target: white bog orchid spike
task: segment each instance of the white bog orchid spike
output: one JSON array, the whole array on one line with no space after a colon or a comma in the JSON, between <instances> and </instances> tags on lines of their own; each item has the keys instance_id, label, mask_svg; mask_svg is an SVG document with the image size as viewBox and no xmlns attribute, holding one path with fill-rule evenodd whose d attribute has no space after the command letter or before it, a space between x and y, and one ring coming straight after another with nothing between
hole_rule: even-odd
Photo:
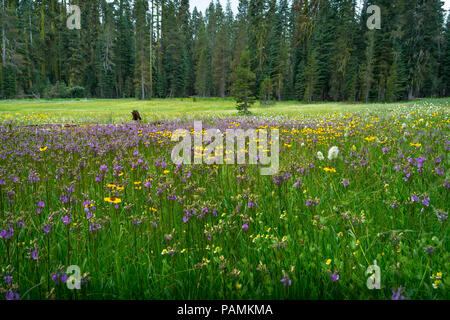
<instances>
[{"instance_id":1,"label":"white bog orchid spike","mask_svg":"<svg viewBox=\"0 0 450 320\"><path fill-rule=\"evenodd\" d=\"M330 148L328 154L328 158L330 161L335 159L337 158L339 154L339 150L337 146L334 146Z\"/></svg>"},{"instance_id":2,"label":"white bog orchid spike","mask_svg":"<svg viewBox=\"0 0 450 320\"><path fill-rule=\"evenodd\" d=\"M317 154L318 159L322 161L323 159L324 161L324 157L321 151L318 151Z\"/></svg>"}]
</instances>

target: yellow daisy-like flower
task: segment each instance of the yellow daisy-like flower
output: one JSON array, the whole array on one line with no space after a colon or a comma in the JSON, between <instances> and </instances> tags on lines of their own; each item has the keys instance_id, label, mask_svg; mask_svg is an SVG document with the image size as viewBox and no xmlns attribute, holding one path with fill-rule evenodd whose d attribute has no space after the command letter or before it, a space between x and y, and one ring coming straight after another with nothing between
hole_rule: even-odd
<instances>
[{"instance_id":1,"label":"yellow daisy-like flower","mask_svg":"<svg viewBox=\"0 0 450 320\"><path fill-rule=\"evenodd\" d=\"M121 176L125 173L122 172L119 172L118 176L120 177Z\"/></svg>"},{"instance_id":2,"label":"yellow daisy-like flower","mask_svg":"<svg viewBox=\"0 0 450 320\"><path fill-rule=\"evenodd\" d=\"M420 147L423 146L419 143L410 143L410 146L416 147Z\"/></svg>"},{"instance_id":3,"label":"yellow daisy-like flower","mask_svg":"<svg viewBox=\"0 0 450 320\"><path fill-rule=\"evenodd\" d=\"M166 174L170 173L170 171L168 170L164 170L163 173Z\"/></svg>"},{"instance_id":4,"label":"yellow daisy-like flower","mask_svg":"<svg viewBox=\"0 0 450 320\"><path fill-rule=\"evenodd\" d=\"M105 197L104 200L105 201L110 203L117 204L122 202L120 198L112 197Z\"/></svg>"},{"instance_id":5,"label":"yellow daisy-like flower","mask_svg":"<svg viewBox=\"0 0 450 320\"><path fill-rule=\"evenodd\" d=\"M124 190L124 186L120 185L117 185L116 188L118 190Z\"/></svg>"},{"instance_id":6,"label":"yellow daisy-like flower","mask_svg":"<svg viewBox=\"0 0 450 320\"><path fill-rule=\"evenodd\" d=\"M110 188L114 188L117 186L114 184L108 184L107 187Z\"/></svg>"},{"instance_id":7,"label":"yellow daisy-like flower","mask_svg":"<svg viewBox=\"0 0 450 320\"><path fill-rule=\"evenodd\" d=\"M333 260L329 259L326 261L326 265L330 265L330 264L332 261Z\"/></svg>"},{"instance_id":8,"label":"yellow daisy-like flower","mask_svg":"<svg viewBox=\"0 0 450 320\"><path fill-rule=\"evenodd\" d=\"M41 147L39 150L42 152L47 150L48 148L46 145L45 147Z\"/></svg>"},{"instance_id":9,"label":"yellow daisy-like flower","mask_svg":"<svg viewBox=\"0 0 450 320\"><path fill-rule=\"evenodd\" d=\"M135 180L134 185L138 185L141 184L141 181L136 181Z\"/></svg>"},{"instance_id":10,"label":"yellow daisy-like flower","mask_svg":"<svg viewBox=\"0 0 450 320\"><path fill-rule=\"evenodd\" d=\"M161 254L163 255L168 253L167 249L163 249Z\"/></svg>"},{"instance_id":11,"label":"yellow daisy-like flower","mask_svg":"<svg viewBox=\"0 0 450 320\"><path fill-rule=\"evenodd\" d=\"M336 173L336 170L335 169L330 167L327 167L323 169L324 171L329 172Z\"/></svg>"},{"instance_id":12,"label":"yellow daisy-like flower","mask_svg":"<svg viewBox=\"0 0 450 320\"><path fill-rule=\"evenodd\" d=\"M438 288L440 284L440 280L435 280L433 284L432 282L432 286L435 290L436 289Z\"/></svg>"}]
</instances>

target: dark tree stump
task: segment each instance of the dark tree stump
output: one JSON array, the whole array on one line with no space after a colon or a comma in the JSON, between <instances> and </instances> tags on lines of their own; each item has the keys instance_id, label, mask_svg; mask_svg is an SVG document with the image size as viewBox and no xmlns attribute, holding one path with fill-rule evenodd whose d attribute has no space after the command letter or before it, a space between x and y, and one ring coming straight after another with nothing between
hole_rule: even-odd
<instances>
[{"instance_id":1,"label":"dark tree stump","mask_svg":"<svg viewBox=\"0 0 450 320\"><path fill-rule=\"evenodd\" d=\"M133 110L135 111L132 111L133 121L141 121L142 119L138 111L137 110Z\"/></svg>"}]
</instances>

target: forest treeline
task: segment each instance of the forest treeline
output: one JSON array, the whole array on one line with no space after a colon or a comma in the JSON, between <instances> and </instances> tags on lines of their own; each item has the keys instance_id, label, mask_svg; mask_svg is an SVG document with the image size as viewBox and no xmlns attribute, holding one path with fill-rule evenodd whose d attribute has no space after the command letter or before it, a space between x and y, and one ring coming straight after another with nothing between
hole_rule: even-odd
<instances>
[{"instance_id":1,"label":"forest treeline","mask_svg":"<svg viewBox=\"0 0 450 320\"><path fill-rule=\"evenodd\" d=\"M195 9L190 10L189 0L118 0L111 2L101 0L1 0L1 33L0 98L29 97L53 98L82 97L116 98L135 97L140 99L195 96L206 97L232 97L237 67L244 50L248 49L251 70L256 76L251 88L257 97L272 100L335 101L393 101L423 97L450 96L450 19L446 19L441 0L293 0L240 0L238 10L234 16L229 3L224 8L219 2L211 3L204 14ZM68 16L67 7L73 3L81 8L81 30L69 30L66 24ZM371 4L381 7L381 29L369 30L366 24L369 15L366 10Z\"/></svg>"}]
</instances>

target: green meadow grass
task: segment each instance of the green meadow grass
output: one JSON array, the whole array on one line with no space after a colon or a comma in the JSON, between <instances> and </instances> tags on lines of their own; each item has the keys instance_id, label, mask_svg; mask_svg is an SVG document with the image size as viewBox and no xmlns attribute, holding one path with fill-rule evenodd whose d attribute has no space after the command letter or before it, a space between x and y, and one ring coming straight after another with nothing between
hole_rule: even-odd
<instances>
[{"instance_id":1,"label":"green meadow grass","mask_svg":"<svg viewBox=\"0 0 450 320\"><path fill-rule=\"evenodd\" d=\"M449 159L448 155L449 99L419 101L402 104L304 104L285 102L269 107L252 108L258 119L237 117L232 100L212 99L196 101L172 99L147 101L125 100L53 101L49 102L9 101L0 103L0 232L6 231L0 239L0 300L17 292L21 299L390 299L395 291L407 299L448 299L450 262L448 225L449 197ZM213 122L220 128L252 126L255 120L261 127L277 126L280 131L280 170L276 176L261 176L257 167L250 165L187 165L177 169L168 156L174 145L167 132L168 120L158 124L130 124L132 109L138 109L149 123L153 119L217 117ZM102 126L97 125L39 130L5 125L9 123L94 122L98 118L100 122L128 123L124 125ZM65 283L55 282L51 277L66 270L69 265L79 265L83 279L82 290L69 290ZM376 261L381 270L381 290L368 290L366 269ZM204 217L194 214L187 222L183 221L186 210L196 209L200 213L205 206L208 210ZM338 159L327 160L327 152L331 146L339 146ZM95 231L89 230L91 225L103 227ZM192 125L190 119L179 124ZM15 234L6 236L10 227ZM318 150L326 159L318 159ZM119 200L117 207L109 201ZM181 201L170 199L175 194ZM109 171L100 171L105 164Z\"/></svg>"},{"instance_id":2,"label":"green meadow grass","mask_svg":"<svg viewBox=\"0 0 450 320\"><path fill-rule=\"evenodd\" d=\"M191 98L177 99L157 99L142 101L134 99L120 99L114 100L100 99L78 100L12 100L0 101L0 120L5 120L13 118L17 121L40 123L58 122L73 123L81 122L102 123L121 123L131 121L131 111L138 110L143 117L144 122L167 119L186 118L195 119L195 118L237 116L234 99L208 98L196 98L196 102ZM450 106L450 98L434 99L418 100L401 103L372 104L350 103L322 103L306 104L295 101L287 101L277 102L273 105L267 106L262 105L258 102L250 109L253 114L259 116L271 116L294 117L307 115L312 116L322 114L338 112L338 113L364 111L389 110L400 106L412 106L416 104L429 103L436 105ZM44 114L48 118L42 119L37 115Z\"/></svg>"}]
</instances>

